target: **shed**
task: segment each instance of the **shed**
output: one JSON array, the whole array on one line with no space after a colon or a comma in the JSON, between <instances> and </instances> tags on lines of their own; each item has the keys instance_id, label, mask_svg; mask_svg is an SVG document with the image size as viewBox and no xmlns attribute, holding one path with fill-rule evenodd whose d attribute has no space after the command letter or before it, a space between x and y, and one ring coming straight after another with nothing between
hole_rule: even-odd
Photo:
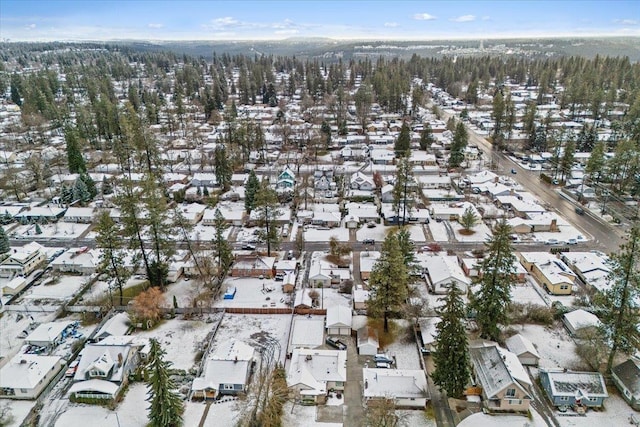
<instances>
[{"instance_id":1,"label":"shed","mask_svg":"<svg viewBox=\"0 0 640 427\"><path fill-rule=\"evenodd\" d=\"M640 360L635 358L631 358L613 368L611 373L613 382L619 390L627 403L635 410L640 410Z\"/></svg>"},{"instance_id":2,"label":"shed","mask_svg":"<svg viewBox=\"0 0 640 427\"><path fill-rule=\"evenodd\" d=\"M418 322L420 330L420 335L422 340L423 348L423 352L427 353L431 353L434 349L435 342L437 337L437 325L440 323L441 319L440 317L429 317L427 318L421 318Z\"/></svg>"},{"instance_id":3,"label":"shed","mask_svg":"<svg viewBox=\"0 0 640 427\"><path fill-rule=\"evenodd\" d=\"M509 350L517 356L522 365L537 366L539 362L540 356L532 342L528 339L520 334L516 334L506 340L506 345Z\"/></svg>"},{"instance_id":4,"label":"shed","mask_svg":"<svg viewBox=\"0 0 640 427\"><path fill-rule=\"evenodd\" d=\"M335 305L327 308L326 325L328 335L351 335L352 317L351 309L345 306Z\"/></svg>"},{"instance_id":5,"label":"shed","mask_svg":"<svg viewBox=\"0 0 640 427\"><path fill-rule=\"evenodd\" d=\"M65 330L67 329L72 322L65 321L67 322L50 322L41 324L26 337L25 342L31 345L42 347L55 347L62 341Z\"/></svg>"},{"instance_id":6,"label":"shed","mask_svg":"<svg viewBox=\"0 0 640 427\"><path fill-rule=\"evenodd\" d=\"M372 356L378 354L379 342L376 330L368 326L364 326L357 330L357 347L359 355L365 355Z\"/></svg>"},{"instance_id":7,"label":"shed","mask_svg":"<svg viewBox=\"0 0 640 427\"><path fill-rule=\"evenodd\" d=\"M563 322L569 333L573 336L581 329L589 327L597 327L601 324L597 316L582 309L580 309L567 313L563 317Z\"/></svg>"}]
</instances>

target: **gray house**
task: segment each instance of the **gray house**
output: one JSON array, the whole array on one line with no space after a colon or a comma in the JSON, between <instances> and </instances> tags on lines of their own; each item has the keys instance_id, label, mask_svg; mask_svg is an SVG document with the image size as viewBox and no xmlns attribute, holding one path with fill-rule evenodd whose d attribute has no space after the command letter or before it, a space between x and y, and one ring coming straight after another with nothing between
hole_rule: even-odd
<instances>
[{"instance_id":1,"label":"gray house","mask_svg":"<svg viewBox=\"0 0 640 427\"><path fill-rule=\"evenodd\" d=\"M640 360L632 358L616 366L612 370L612 379L626 401L635 410L640 410Z\"/></svg>"},{"instance_id":2,"label":"gray house","mask_svg":"<svg viewBox=\"0 0 640 427\"><path fill-rule=\"evenodd\" d=\"M604 400L608 395L604 379L600 373L594 372L580 372L568 371L559 369L555 370L549 370L541 369L539 375L541 383L553 405L559 407L567 406L590 407L602 407Z\"/></svg>"}]
</instances>

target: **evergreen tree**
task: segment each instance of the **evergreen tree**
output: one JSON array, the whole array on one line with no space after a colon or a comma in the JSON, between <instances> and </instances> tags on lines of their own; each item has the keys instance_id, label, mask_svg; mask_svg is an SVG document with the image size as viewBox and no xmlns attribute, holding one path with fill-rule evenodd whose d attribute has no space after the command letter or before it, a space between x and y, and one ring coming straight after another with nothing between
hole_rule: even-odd
<instances>
[{"instance_id":1,"label":"evergreen tree","mask_svg":"<svg viewBox=\"0 0 640 427\"><path fill-rule=\"evenodd\" d=\"M228 190L231 184L232 173L233 173L228 156L227 150L224 145L217 145L214 154L214 164L216 179L218 184L224 191Z\"/></svg>"},{"instance_id":2,"label":"evergreen tree","mask_svg":"<svg viewBox=\"0 0 640 427\"><path fill-rule=\"evenodd\" d=\"M90 175L85 172L80 174L79 179L83 181L86 186L89 193L90 200L93 200L97 194L97 189L95 183L91 177Z\"/></svg>"},{"instance_id":3,"label":"evergreen tree","mask_svg":"<svg viewBox=\"0 0 640 427\"><path fill-rule=\"evenodd\" d=\"M72 191L73 196L73 200L79 201L84 204L90 201L91 197L89 192L85 183L82 179L78 178L75 182Z\"/></svg>"},{"instance_id":4,"label":"evergreen tree","mask_svg":"<svg viewBox=\"0 0 640 427\"><path fill-rule=\"evenodd\" d=\"M392 205L398 220L398 225L405 226L407 218L410 214L414 203L415 184L413 178L413 170L407 155L398 160L396 175L396 178L392 192L393 197L393 201Z\"/></svg>"},{"instance_id":5,"label":"evergreen tree","mask_svg":"<svg viewBox=\"0 0 640 427\"><path fill-rule=\"evenodd\" d=\"M497 89L493 97L493 101L492 118L494 122L493 135L492 133L493 143L495 147L502 148L504 136L503 135L503 127L505 119L505 104L503 95L501 89Z\"/></svg>"},{"instance_id":6,"label":"evergreen tree","mask_svg":"<svg viewBox=\"0 0 640 427\"><path fill-rule=\"evenodd\" d=\"M462 396L470 377L470 365L468 343L463 322L465 314L465 307L462 298L462 291L453 284L451 284L447 295L439 299L444 304L436 310L441 319L436 328L437 332L435 346L435 350L432 354L435 369L432 375L433 382L446 392L449 397L458 398Z\"/></svg>"},{"instance_id":7,"label":"evergreen tree","mask_svg":"<svg viewBox=\"0 0 640 427\"><path fill-rule=\"evenodd\" d=\"M282 214L279 208L278 196L276 192L269 184L268 179L263 179L255 197L255 208L258 213L257 218L258 225L261 229L258 237L267 244L267 256L271 256L271 251L279 242L278 228L275 220Z\"/></svg>"},{"instance_id":8,"label":"evergreen tree","mask_svg":"<svg viewBox=\"0 0 640 427\"><path fill-rule=\"evenodd\" d=\"M249 174L248 178L245 184L245 209L248 215L255 207L256 195L260 187L260 183L258 179L253 170L251 170Z\"/></svg>"},{"instance_id":9,"label":"evergreen tree","mask_svg":"<svg viewBox=\"0 0 640 427\"><path fill-rule=\"evenodd\" d=\"M182 402L176 391L177 386L170 377L170 371L172 363L164 360L165 352L161 347L157 340L152 338L150 341L151 345L147 370L148 377L147 392L147 401L150 402L149 415L149 427L176 427L182 425L182 414L184 410Z\"/></svg>"},{"instance_id":10,"label":"evergreen tree","mask_svg":"<svg viewBox=\"0 0 640 427\"><path fill-rule=\"evenodd\" d=\"M460 167L463 162L465 157L464 152L466 148L468 141L468 134L464 125L461 121L456 126L453 141L451 145L449 161L449 167L454 168Z\"/></svg>"},{"instance_id":11,"label":"evergreen tree","mask_svg":"<svg viewBox=\"0 0 640 427\"><path fill-rule=\"evenodd\" d=\"M400 133L397 139L396 138L394 149L397 157L402 157L409 156L410 152L410 129L407 123L403 122Z\"/></svg>"},{"instance_id":12,"label":"evergreen tree","mask_svg":"<svg viewBox=\"0 0 640 427\"><path fill-rule=\"evenodd\" d=\"M629 232L627 240L621 247L619 251L610 255L610 261L611 271L607 279L610 286L607 290L597 296L596 302L601 308L603 328L606 337L611 347L608 359L606 372L610 372L616 355L619 351L629 355L635 351L640 334L638 331L637 326L640 321L640 314L637 308L637 301L640 296L640 226L636 223Z\"/></svg>"},{"instance_id":13,"label":"evergreen tree","mask_svg":"<svg viewBox=\"0 0 640 427\"><path fill-rule=\"evenodd\" d=\"M229 226L218 209L216 209L214 216L214 237L212 243L215 256L218 261L218 277L221 281L225 276L233 261L233 248L229 242L225 237L224 233Z\"/></svg>"},{"instance_id":14,"label":"evergreen tree","mask_svg":"<svg viewBox=\"0 0 640 427\"><path fill-rule=\"evenodd\" d=\"M103 195L109 195L113 193L113 185L111 181L112 180L107 179L106 174L103 178L101 187L101 191Z\"/></svg>"},{"instance_id":15,"label":"evergreen tree","mask_svg":"<svg viewBox=\"0 0 640 427\"><path fill-rule=\"evenodd\" d=\"M506 221L502 220L495 225L493 232L493 236L485 243L490 253L479 263L478 270L483 272L480 282L480 288L477 293L473 294L471 300L471 306L476 312L476 318L482 338L499 341L500 337L500 329L498 325L507 325L508 321L507 314L507 307L511 300L511 288L514 284L516 258L511 243L511 237L512 229Z\"/></svg>"},{"instance_id":16,"label":"evergreen tree","mask_svg":"<svg viewBox=\"0 0 640 427\"><path fill-rule=\"evenodd\" d=\"M586 166L585 171L589 176L590 179L595 177L595 181L599 181L605 166L605 143L602 141L598 141L595 145L587 162Z\"/></svg>"},{"instance_id":17,"label":"evergreen tree","mask_svg":"<svg viewBox=\"0 0 640 427\"><path fill-rule=\"evenodd\" d=\"M99 215L96 227L96 241L97 247L101 250L99 259L98 272L107 275L107 277L115 282L119 292L119 305L124 306L123 295L124 286L131 275L130 270L125 267L125 260L124 243L120 235L120 231L118 226L111 217L109 212L104 211Z\"/></svg>"},{"instance_id":18,"label":"evergreen tree","mask_svg":"<svg viewBox=\"0 0 640 427\"><path fill-rule=\"evenodd\" d=\"M371 271L370 280L370 298L368 304L368 308L372 315L377 317L382 316L384 320L384 331L388 333L388 319L390 315L399 310L406 299L408 294L408 272L403 257L397 234L395 233L389 233L382 245L381 255Z\"/></svg>"},{"instance_id":19,"label":"evergreen tree","mask_svg":"<svg viewBox=\"0 0 640 427\"><path fill-rule=\"evenodd\" d=\"M8 253L10 250L10 244L9 239L3 227L0 227L0 255L3 254Z\"/></svg>"},{"instance_id":20,"label":"evergreen tree","mask_svg":"<svg viewBox=\"0 0 640 427\"><path fill-rule=\"evenodd\" d=\"M77 130L69 126L65 127L65 135L67 156L69 171L71 173L82 173L87 171L86 165L82 154L82 150L79 139Z\"/></svg>"},{"instance_id":21,"label":"evergreen tree","mask_svg":"<svg viewBox=\"0 0 640 427\"><path fill-rule=\"evenodd\" d=\"M466 231L470 231L478 222L478 217L475 213L474 209L469 205L465 210L463 214L460 219L460 223Z\"/></svg>"},{"instance_id":22,"label":"evergreen tree","mask_svg":"<svg viewBox=\"0 0 640 427\"><path fill-rule=\"evenodd\" d=\"M404 264L405 264L407 271L409 275L417 274L420 269L416 259L415 253L416 253L414 244L411 239L411 234L408 228L402 226L397 232L397 237Z\"/></svg>"},{"instance_id":23,"label":"evergreen tree","mask_svg":"<svg viewBox=\"0 0 640 427\"><path fill-rule=\"evenodd\" d=\"M37 235L41 235L43 233L41 228L40 224L36 223L35 226L35 234Z\"/></svg>"},{"instance_id":24,"label":"evergreen tree","mask_svg":"<svg viewBox=\"0 0 640 427\"><path fill-rule=\"evenodd\" d=\"M573 166L576 146L574 141L570 138L565 145L563 154L560 160L560 170L562 174L562 178L563 180L571 174L571 170Z\"/></svg>"},{"instance_id":25,"label":"evergreen tree","mask_svg":"<svg viewBox=\"0 0 640 427\"><path fill-rule=\"evenodd\" d=\"M429 123L426 123L424 129L421 134L420 140L419 142L421 151L422 150L426 150L430 149L431 145L435 142L435 138L434 138L432 129Z\"/></svg>"}]
</instances>

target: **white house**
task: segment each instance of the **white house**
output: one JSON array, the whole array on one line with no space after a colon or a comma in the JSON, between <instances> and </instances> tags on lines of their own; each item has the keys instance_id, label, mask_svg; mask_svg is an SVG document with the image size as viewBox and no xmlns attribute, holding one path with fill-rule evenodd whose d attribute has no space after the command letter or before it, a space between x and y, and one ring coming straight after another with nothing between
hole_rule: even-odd
<instances>
[{"instance_id":1,"label":"white house","mask_svg":"<svg viewBox=\"0 0 640 427\"><path fill-rule=\"evenodd\" d=\"M437 294L443 294L447 293L449 287L452 283L462 291L466 293L467 287L471 284L471 280L465 275L463 270L458 264L456 256L440 255L418 254L417 259L420 265L426 273L431 291Z\"/></svg>"},{"instance_id":2,"label":"white house","mask_svg":"<svg viewBox=\"0 0 640 427\"><path fill-rule=\"evenodd\" d=\"M371 191L375 188L375 184L372 178L368 176L363 173L358 171L351 176L350 181L350 188L360 190L367 191Z\"/></svg>"},{"instance_id":3,"label":"white house","mask_svg":"<svg viewBox=\"0 0 640 427\"><path fill-rule=\"evenodd\" d=\"M529 366L538 366L540 356L537 350L531 341L527 338L520 334L516 334L506 340L506 345L509 351L510 351L516 355L520 361L522 365Z\"/></svg>"},{"instance_id":4,"label":"white house","mask_svg":"<svg viewBox=\"0 0 640 427\"><path fill-rule=\"evenodd\" d=\"M7 363L0 370L0 397L5 397L15 399L36 399L44 389L64 366L64 362L62 358L58 356L44 356L28 354L17 354Z\"/></svg>"},{"instance_id":5,"label":"white house","mask_svg":"<svg viewBox=\"0 0 640 427\"><path fill-rule=\"evenodd\" d=\"M63 338L64 333L66 330L73 322L64 321L62 322L54 322L42 323L25 338L25 342L31 345L42 347L50 347L52 348L58 345Z\"/></svg>"},{"instance_id":6,"label":"white house","mask_svg":"<svg viewBox=\"0 0 640 427\"><path fill-rule=\"evenodd\" d=\"M351 335L352 317L351 309L349 307L338 305L333 305L327 308L326 325L328 335Z\"/></svg>"},{"instance_id":7,"label":"white house","mask_svg":"<svg viewBox=\"0 0 640 427\"><path fill-rule=\"evenodd\" d=\"M12 279L8 282L0 286L2 290L2 295L6 295L11 296L15 295L22 291L28 284L27 279L21 276L17 276Z\"/></svg>"},{"instance_id":8,"label":"white house","mask_svg":"<svg viewBox=\"0 0 640 427\"><path fill-rule=\"evenodd\" d=\"M85 274L87 275L95 273L100 261L100 250L94 249L90 249L87 247L81 247L79 248L71 248L53 260L50 264L53 270L63 272L68 272Z\"/></svg>"},{"instance_id":9,"label":"white house","mask_svg":"<svg viewBox=\"0 0 640 427\"><path fill-rule=\"evenodd\" d=\"M592 327L598 327L601 323L597 316L582 309L578 309L571 312L567 313L563 316L563 322L565 326L568 330L571 335L575 335L580 329Z\"/></svg>"},{"instance_id":10,"label":"white house","mask_svg":"<svg viewBox=\"0 0 640 427\"><path fill-rule=\"evenodd\" d=\"M95 211L93 207L69 207L66 211L62 219L63 222L86 223L90 223L94 221Z\"/></svg>"},{"instance_id":11,"label":"white house","mask_svg":"<svg viewBox=\"0 0 640 427\"><path fill-rule=\"evenodd\" d=\"M36 242L30 242L22 247L12 249L9 256L0 266L0 278L12 278L19 275L26 277L34 271L46 261L47 257L45 248Z\"/></svg>"},{"instance_id":12,"label":"white house","mask_svg":"<svg viewBox=\"0 0 640 427\"><path fill-rule=\"evenodd\" d=\"M378 400L386 399L392 397L397 408L424 409L429 398L429 394L426 376L423 370L378 369L372 368L363 368L363 398L365 404L370 404Z\"/></svg>"},{"instance_id":13,"label":"white house","mask_svg":"<svg viewBox=\"0 0 640 427\"><path fill-rule=\"evenodd\" d=\"M292 396L304 402L315 403L325 403L329 389L343 390L347 377L346 361L348 352L339 350L305 349L295 349L292 354L287 376L287 384Z\"/></svg>"}]
</instances>

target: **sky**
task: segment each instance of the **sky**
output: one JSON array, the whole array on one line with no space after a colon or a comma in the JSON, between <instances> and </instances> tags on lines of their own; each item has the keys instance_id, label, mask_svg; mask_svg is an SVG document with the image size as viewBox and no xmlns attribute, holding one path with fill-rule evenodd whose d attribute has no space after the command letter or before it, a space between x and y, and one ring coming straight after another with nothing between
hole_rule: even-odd
<instances>
[{"instance_id":1,"label":"sky","mask_svg":"<svg viewBox=\"0 0 640 427\"><path fill-rule=\"evenodd\" d=\"M145 0L0 0L0 39L14 41L51 41L140 39L145 40L275 40L296 37L328 37L336 39L403 40L433 40L442 39L577 36L640 36L640 0L580 1L391 1L290 0L286 1L197 1L181 0L167 1Z\"/></svg>"}]
</instances>

